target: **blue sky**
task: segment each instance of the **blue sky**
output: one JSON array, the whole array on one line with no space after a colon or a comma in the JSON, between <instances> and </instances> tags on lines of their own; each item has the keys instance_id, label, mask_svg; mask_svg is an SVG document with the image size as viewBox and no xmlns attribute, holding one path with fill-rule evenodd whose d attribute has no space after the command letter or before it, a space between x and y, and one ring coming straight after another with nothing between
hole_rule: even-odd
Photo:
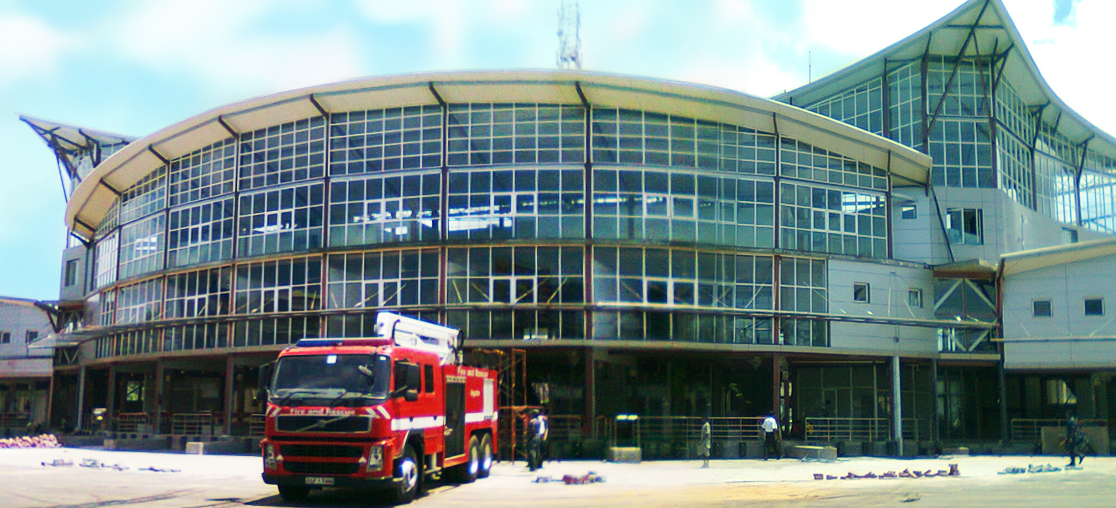
<instances>
[{"instance_id":1,"label":"blue sky","mask_svg":"<svg viewBox=\"0 0 1116 508\"><path fill-rule=\"evenodd\" d=\"M53 154L16 116L23 114L139 137L220 105L300 87L367 76L445 70L555 67L558 0L370 0L346 2L321 0L118 0L82 1L0 0L0 295L42 299L57 299L60 253L66 237L62 217L65 206ZM765 97L806 83L809 60L816 78L859 60L924 27L959 6L961 0L582 0L581 39L586 70L656 77L718 86ZM1098 48L1116 48L1111 20L1116 18L1116 3L1109 0L1004 0L1046 80L1065 102L1099 127L1116 134L1116 101L1112 99L1113 67L1092 57Z\"/></svg>"}]
</instances>

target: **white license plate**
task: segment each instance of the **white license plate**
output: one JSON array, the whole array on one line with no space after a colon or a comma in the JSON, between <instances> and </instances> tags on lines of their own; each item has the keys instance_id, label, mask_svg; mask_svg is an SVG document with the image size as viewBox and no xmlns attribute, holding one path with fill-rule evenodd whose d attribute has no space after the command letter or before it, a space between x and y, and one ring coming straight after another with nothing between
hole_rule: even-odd
<instances>
[{"instance_id":1,"label":"white license plate","mask_svg":"<svg viewBox=\"0 0 1116 508\"><path fill-rule=\"evenodd\" d=\"M323 486L334 485L335 478L331 477L305 477L305 485L318 485Z\"/></svg>"}]
</instances>

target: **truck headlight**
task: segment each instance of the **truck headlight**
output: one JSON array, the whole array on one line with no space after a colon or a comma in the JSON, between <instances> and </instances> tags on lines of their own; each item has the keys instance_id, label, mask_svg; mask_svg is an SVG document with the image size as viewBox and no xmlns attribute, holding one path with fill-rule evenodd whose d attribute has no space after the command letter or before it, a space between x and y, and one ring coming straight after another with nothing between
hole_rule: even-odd
<instances>
[{"instance_id":1,"label":"truck headlight","mask_svg":"<svg viewBox=\"0 0 1116 508\"><path fill-rule=\"evenodd\" d=\"M373 472L381 470L383 463L383 445L374 445L369 448L368 458L366 466L366 472Z\"/></svg>"},{"instance_id":2,"label":"truck headlight","mask_svg":"<svg viewBox=\"0 0 1116 508\"><path fill-rule=\"evenodd\" d=\"M264 452L264 465L265 469L270 470L274 470L278 469L278 460L275 451L274 446L269 443L265 445Z\"/></svg>"}]
</instances>

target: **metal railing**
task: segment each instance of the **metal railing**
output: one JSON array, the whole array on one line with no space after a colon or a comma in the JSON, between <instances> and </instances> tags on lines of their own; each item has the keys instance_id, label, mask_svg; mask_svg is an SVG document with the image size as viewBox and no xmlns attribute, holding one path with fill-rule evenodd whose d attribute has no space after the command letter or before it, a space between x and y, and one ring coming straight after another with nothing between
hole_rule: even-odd
<instances>
[{"instance_id":1,"label":"metal railing","mask_svg":"<svg viewBox=\"0 0 1116 508\"><path fill-rule=\"evenodd\" d=\"M1063 427L1067 424L1065 419L1034 419L1016 418L1011 420L1011 436L1013 441L1040 441L1042 438L1041 433L1043 427ZM1106 420L1102 419L1081 419L1078 423L1082 426L1103 426L1107 424Z\"/></svg>"},{"instance_id":2,"label":"metal railing","mask_svg":"<svg viewBox=\"0 0 1116 508\"><path fill-rule=\"evenodd\" d=\"M151 433L150 414L141 412L139 413L120 413L115 416L115 428L117 432L126 433Z\"/></svg>"},{"instance_id":3,"label":"metal railing","mask_svg":"<svg viewBox=\"0 0 1116 508\"><path fill-rule=\"evenodd\" d=\"M805 437L807 441L878 441L890 439L890 424L887 418L847 418L825 417L806 417L805 422Z\"/></svg>"},{"instance_id":4,"label":"metal railing","mask_svg":"<svg viewBox=\"0 0 1116 508\"><path fill-rule=\"evenodd\" d=\"M29 416L24 413L4 412L0 412L0 427L6 427L13 428L18 427L22 428L29 422Z\"/></svg>"},{"instance_id":5,"label":"metal railing","mask_svg":"<svg viewBox=\"0 0 1116 508\"><path fill-rule=\"evenodd\" d=\"M666 441L699 441L701 437L702 417L667 416L640 417L642 433L652 439L659 437ZM710 417L712 441L731 441L758 440L763 439L761 425L764 417Z\"/></svg>"},{"instance_id":6,"label":"metal railing","mask_svg":"<svg viewBox=\"0 0 1116 508\"><path fill-rule=\"evenodd\" d=\"M171 420L171 435L212 435L214 427L214 417L212 413L181 413L172 415Z\"/></svg>"},{"instance_id":7,"label":"metal railing","mask_svg":"<svg viewBox=\"0 0 1116 508\"><path fill-rule=\"evenodd\" d=\"M888 441L893 440L891 420L887 418L849 418L827 417L806 417L805 422L805 440L817 442L848 441ZM903 440L926 440L930 437L924 434L929 428L922 418L903 418Z\"/></svg>"},{"instance_id":8,"label":"metal railing","mask_svg":"<svg viewBox=\"0 0 1116 508\"><path fill-rule=\"evenodd\" d=\"M249 416L248 437L260 437L264 436L266 428L266 419L264 414L253 414Z\"/></svg>"}]
</instances>

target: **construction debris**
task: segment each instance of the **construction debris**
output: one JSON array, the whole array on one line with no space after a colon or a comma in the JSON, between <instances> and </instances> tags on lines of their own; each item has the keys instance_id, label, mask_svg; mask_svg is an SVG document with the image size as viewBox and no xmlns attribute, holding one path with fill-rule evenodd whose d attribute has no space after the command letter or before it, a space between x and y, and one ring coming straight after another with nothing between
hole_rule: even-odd
<instances>
[{"instance_id":1,"label":"construction debris","mask_svg":"<svg viewBox=\"0 0 1116 508\"><path fill-rule=\"evenodd\" d=\"M998 473L999 474L1013 474L1034 473L1057 472L1062 471L1062 468L1057 467L1050 464L1040 465L1029 464L1027 468L1025 469L1018 467L1008 467ZM1066 469L1070 469L1068 466Z\"/></svg>"},{"instance_id":2,"label":"construction debris","mask_svg":"<svg viewBox=\"0 0 1116 508\"><path fill-rule=\"evenodd\" d=\"M108 464L102 463L96 459L87 459L89 458L81 460L80 467L95 469L110 469L118 471L124 471L129 469L128 467L117 464L108 465Z\"/></svg>"},{"instance_id":3,"label":"construction debris","mask_svg":"<svg viewBox=\"0 0 1116 508\"><path fill-rule=\"evenodd\" d=\"M535 477L534 483L542 483L561 482L567 485L577 485L595 483L602 483L605 481L605 477L599 475L591 471L586 474L581 476L569 475L564 475L561 479L544 476Z\"/></svg>"},{"instance_id":4,"label":"construction debris","mask_svg":"<svg viewBox=\"0 0 1116 508\"><path fill-rule=\"evenodd\" d=\"M0 439L0 449L19 448L57 448L61 447L56 438L53 434L44 434L37 436L26 436L11 438Z\"/></svg>"},{"instance_id":5,"label":"construction debris","mask_svg":"<svg viewBox=\"0 0 1116 508\"><path fill-rule=\"evenodd\" d=\"M949 464L949 470L940 470L912 471L906 469L898 473L894 471L890 471L877 475L871 472L861 475L851 472L838 478L843 480L854 479L882 479L905 478L927 478L943 476L960 476L959 468L957 464ZM837 476L818 473L813 473L814 480L831 480L838 479Z\"/></svg>"},{"instance_id":6,"label":"construction debris","mask_svg":"<svg viewBox=\"0 0 1116 508\"><path fill-rule=\"evenodd\" d=\"M69 461L60 459L56 459L50 462L41 462L42 466L51 467L71 467L75 464L71 461Z\"/></svg>"}]
</instances>

